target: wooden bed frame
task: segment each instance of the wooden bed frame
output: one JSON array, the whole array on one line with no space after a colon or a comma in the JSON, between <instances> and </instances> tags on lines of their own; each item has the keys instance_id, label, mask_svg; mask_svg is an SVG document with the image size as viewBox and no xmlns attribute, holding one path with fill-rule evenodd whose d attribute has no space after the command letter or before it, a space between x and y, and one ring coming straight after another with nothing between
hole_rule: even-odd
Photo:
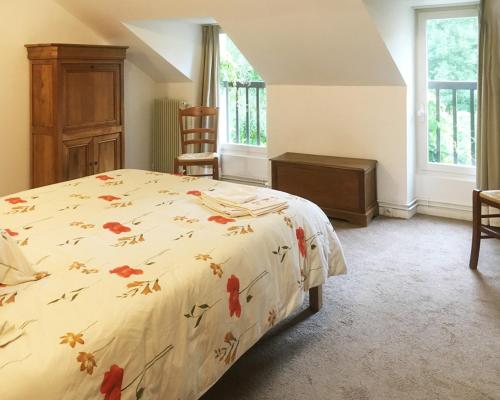
<instances>
[{"instance_id":1,"label":"wooden bed frame","mask_svg":"<svg viewBox=\"0 0 500 400\"><path fill-rule=\"evenodd\" d=\"M322 307L323 300L322 299L322 285L309 289L309 301L310 305L309 306L310 310L314 313L318 312Z\"/></svg>"}]
</instances>

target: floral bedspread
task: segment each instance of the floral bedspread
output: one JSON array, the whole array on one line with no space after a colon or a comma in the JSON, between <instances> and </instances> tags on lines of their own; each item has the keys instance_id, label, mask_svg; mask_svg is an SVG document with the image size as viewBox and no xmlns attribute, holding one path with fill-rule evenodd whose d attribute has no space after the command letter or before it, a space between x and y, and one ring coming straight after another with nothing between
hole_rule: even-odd
<instances>
[{"instance_id":1,"label":"floral bedspread","mask_svg":"<svg viewBox=\"0 0 500 400\"><path fill-rule=\"evenodd\" d=\"M247 350L275 324L300 306L308 289L323 284L327 276L345 273L345 262L336 234L323 212L313 203L285 193L272 192L287 199L290 207L280 212L256 218L229 219L215 214L201 205L200 192L217 186L234 187L231 183L136 170L120 170L104 175L93 176L28 191L0 198L0 226L2 233L14 239L37 272L36 280L18 285L0 287L0 321L16 327L23 335L0 349L0 390L5 400L48 399L198 399Z\"/></svg>"}]
</instances>

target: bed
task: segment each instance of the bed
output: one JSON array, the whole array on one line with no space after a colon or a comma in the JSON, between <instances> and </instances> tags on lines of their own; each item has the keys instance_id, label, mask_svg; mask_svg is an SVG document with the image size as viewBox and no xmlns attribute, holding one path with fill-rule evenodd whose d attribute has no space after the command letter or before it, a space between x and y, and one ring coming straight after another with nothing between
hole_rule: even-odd
<instances>
[{"instance_id":1,"label":"bed","mask_svg":"<svg viewBox=\"0 0 500 400\"><path fill-rule=\"evenodd\" d=\"M272 327L303 304L308 290L321 287L327 277L346 273L345 260L337 237L325 214L311 202L285 193L272 191L274 195L286 198L289 206L286 210L256 218L245 217L234 219L215 214L201 205L200 192L219 187L232 188L232 183L137 170L119 170L103 175L97 175L27 191L0 198L0 224L2 239L34 270L24 283L0 287L0 328L11 335L0 343L0 385L3 397L10 400L41 399L198 399L221 377L228 368ZM312 294L317 308L321 300L319 289Z\"/></svg>"}]
</instances>

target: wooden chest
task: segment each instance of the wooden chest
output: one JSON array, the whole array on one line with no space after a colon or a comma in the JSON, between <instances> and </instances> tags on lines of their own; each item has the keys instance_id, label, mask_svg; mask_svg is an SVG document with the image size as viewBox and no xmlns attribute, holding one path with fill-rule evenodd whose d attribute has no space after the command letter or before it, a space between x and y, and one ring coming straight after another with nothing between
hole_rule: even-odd
<instances>
[{"instance_id":1,"label":"wooden chest","mask_svg":"<svg viewBox=\"0 0 500 400\"><path fill-rule=\"evenodd\" d=\"M317 204L330 217L346 220L358 225L366 226L371 219L378 214L376 179L376 161L360 159L293 153L287 153L271 159L272 167L272 187L277 190L284 191L307 199Z\"/></svg>"}]
</instances>

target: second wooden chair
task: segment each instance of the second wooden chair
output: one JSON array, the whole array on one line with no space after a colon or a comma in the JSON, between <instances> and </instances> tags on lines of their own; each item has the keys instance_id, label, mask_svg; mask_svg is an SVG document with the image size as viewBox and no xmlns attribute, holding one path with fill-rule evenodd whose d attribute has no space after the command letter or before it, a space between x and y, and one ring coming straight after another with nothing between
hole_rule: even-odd
<instances>
[{"instance_id":1,"label":"second wooden chair","mask_svg":"<svg viewBox=\"0 0 500 400\"><path fill-rule=\"evenodd\" d=\"M491 219L496 219L500 218L500 214L495 211L490 214L483 214L483 206L488 206L496 210L500 209L500 190L488 190L486 191L474 190L473 195L473 229L471 253L469 265L471 269L477 269L481 240L493 238L500 239L500 227L491 226ZM488 219L488 223L483 223L482 219Z\"/></svg>"}]
</instances>

